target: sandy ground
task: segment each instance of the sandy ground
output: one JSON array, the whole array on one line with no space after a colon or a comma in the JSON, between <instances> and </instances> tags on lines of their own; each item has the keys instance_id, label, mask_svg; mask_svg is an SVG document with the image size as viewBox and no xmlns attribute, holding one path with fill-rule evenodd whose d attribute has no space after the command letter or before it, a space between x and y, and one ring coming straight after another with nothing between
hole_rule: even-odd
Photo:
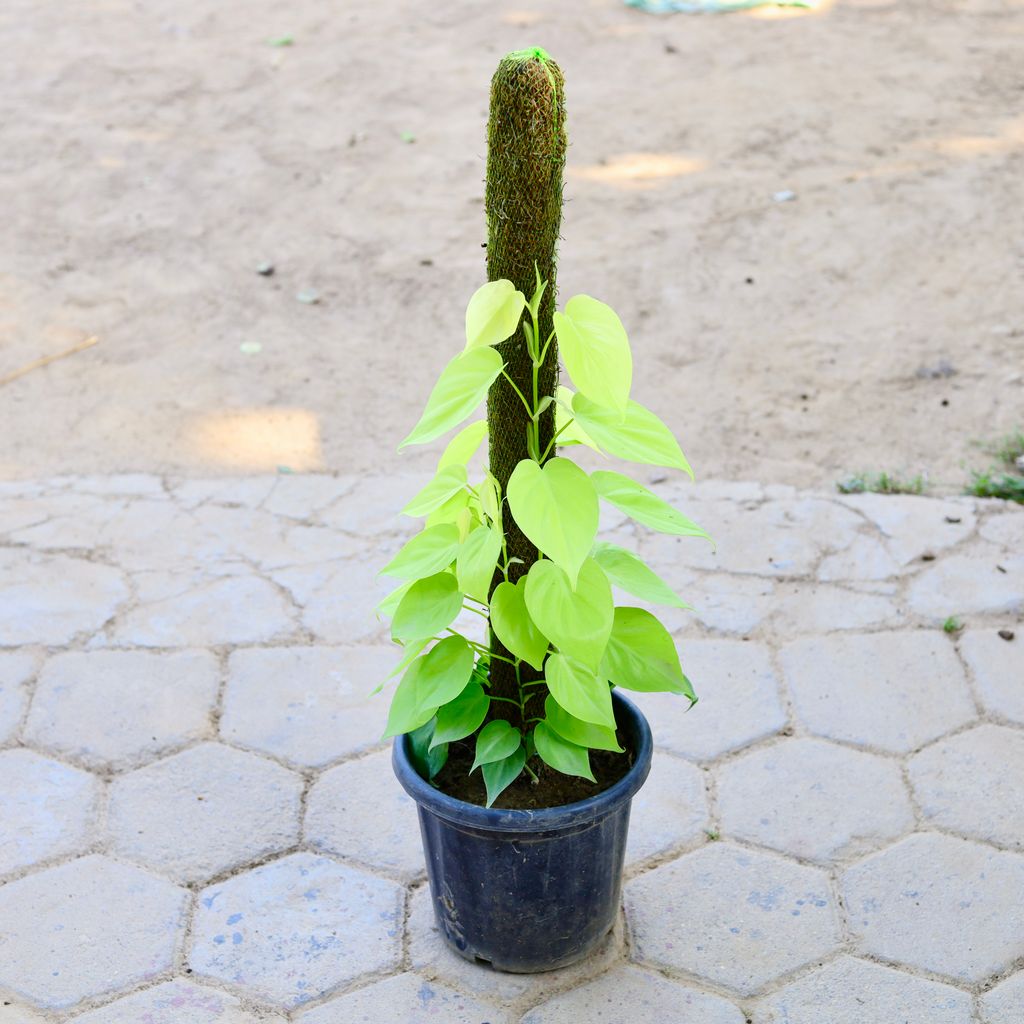
<instances>
[{"instance_id":1,"label":"sandy ground","mask_svg":"<svg viewBox=\"0 0 1024 1024\"><path fill-rule=\"evenodd\" d=\"M461 346L464 301L482 279L484 128L489 77L502 51L540 43L565 67L572 139L560 281L563 299L582 289L615 305L631 333L637 365L634 394L673 424L700 475L825 485L853 469L926 471L939 490L960 488L968 466L987 462L975 445L1024 420L1024 212L1024 4L1019 0L827 0L818 13L651 17L609 0L378 2L281 0L6 0L0 8L0 209L0 376L95 334L98 345L0 387L0 476L141 469L200 474L275 468L377 471L426 468L433 453L394 454L442 364ZM946 360L955 376L918 377ZM276 265L272 278L255 273L261 260ZM295 45L275 48L267 40L289 34ZM315 305L296 300L308 288L321 296Z\"/></svg>"}]
</instances>

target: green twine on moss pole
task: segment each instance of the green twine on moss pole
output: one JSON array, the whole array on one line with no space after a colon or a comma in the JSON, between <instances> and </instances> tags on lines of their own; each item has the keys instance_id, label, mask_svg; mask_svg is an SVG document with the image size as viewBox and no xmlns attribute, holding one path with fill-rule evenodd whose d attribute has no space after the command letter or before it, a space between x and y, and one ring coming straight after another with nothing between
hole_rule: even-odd
<instances>
[{"instance_id":1,"label":"green twine on moss pole","mask_svg":"<svg viewBox=\"0 0 1024 1024\"><path fill-rule=\"evenodd\" d=\"M492 80L489 112L485 209L487 221L487 280L508 279L528 297L535 291L535 268L547 285L538 313L542 344L552 330L556 290L556 258L561 219L566 142L563 74L557 63L540 47L511 52L500 61ZM529 417L512 385L502 377L491 387L488 398L490 468L505 494L509 477L520 460L530 457L526 440ZM521 329L497 348L506 362L506 371L524 395L532 391L532 364ZM537 558L537 551L508 517L506 529L509 557L522 560L511 565L510 578L514 581L524 575ZM491 665L492 694L517 697L518 687L512 665L494 659ZM539 373L539 398L555 395L558 357L554 342ZM540 416L539 451L544 451L554 433L554 403ZM495 653L508 655L495 639ZM496 702L495 710L511 706Z\"/></svg>"}]
</instances>

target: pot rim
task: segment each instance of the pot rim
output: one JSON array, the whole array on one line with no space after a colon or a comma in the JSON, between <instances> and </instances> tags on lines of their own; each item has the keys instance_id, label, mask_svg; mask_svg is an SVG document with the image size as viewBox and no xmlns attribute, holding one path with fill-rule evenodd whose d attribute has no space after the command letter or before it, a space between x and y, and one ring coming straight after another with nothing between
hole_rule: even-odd
<instances>
[{"instance_id":1,"label":"pot rim","mask_svg":"<svg viewBox=\"0 0 1024 1024\"><path fill-rule=\"evenodd\" d=\"M569 804L533 809L488 808L447 795L424 780L415 769L409 755L407 735L396 737L393 746L392 763L399 782L418 806L452 823L502 833L536 833L583 825L610 814L632 798L641 787L649 774L654 742L649 725L640 709L616 689L611 692L621 724L632 737L634 748L634 763L626 774L609 788L589 798Z\"/></svg>"}]
</instances>

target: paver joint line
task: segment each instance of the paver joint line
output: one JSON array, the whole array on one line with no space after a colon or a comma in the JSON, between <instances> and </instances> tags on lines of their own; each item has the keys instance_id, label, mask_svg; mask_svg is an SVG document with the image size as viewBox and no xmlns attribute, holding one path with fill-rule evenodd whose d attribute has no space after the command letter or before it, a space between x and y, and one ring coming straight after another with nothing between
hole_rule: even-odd
<instances>
[{"instance_id":1,"label":"paver joint line","mask_svg":"<svg viewBox=\"0 0 1024 1024\"><path fill-rule=\"evenodd\" d=\"M309 476L183 481L134 475L5 484L0 520L0 988L0 1021L112 1023L131 1013L159 1015L166 999L201 1008L179 1024L325 1023L378 1005L402 1013L423 997L452 1018L546 1024L659 1007L685 1008L709 1024L817 1024L808 1007L863 1024L888 1024L892 1005L910 1006L931 1024L1018 1024L1024 999L1024 916L1007 911L1004 893L1024 889L1024 557L1016 545L1024 510L968 499L841 497L717 482L660 490L717 535L720 553L692 555L632 524L613 523L698 610L668 619L703 699L686 715L668 713L657 694L637 695L650 714L659 754L634 809L624 888L626 915L591 962L545 976L497 976L448 952L434 926L413 807L393 781L381 736L387 703L368 694L396 660L370 608L384 591L372 568L409 533L404 523L377 518L423 482L416 479ZM954 613L967 627L951 638L940 627Z\"/></svg>"}]
</instances>

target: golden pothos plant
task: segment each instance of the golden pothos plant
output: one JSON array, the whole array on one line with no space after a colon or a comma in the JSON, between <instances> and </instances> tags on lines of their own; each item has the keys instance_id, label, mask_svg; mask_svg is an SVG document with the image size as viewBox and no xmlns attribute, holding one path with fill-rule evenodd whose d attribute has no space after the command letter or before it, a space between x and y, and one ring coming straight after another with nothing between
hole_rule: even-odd
<instances>
[{"instance_id":1,"label":"golden pothos plant","mask_svg":"<svg viewBox=\"0 0 1024 1024\"><path fill-rule=\"evenodd\" d=\"M630 477L607 469L588 473L555 449L581 445L634 462L693 472L671 431L653 412L631 399L632 359L627 334L614 310L588 295L573 296L553 318L553 329L542 337L538 315L546 286L538 275L530 300L508 280L489 281L474 293L466 310L466 347L443 369L420 419L400 447L430 443L461 424L479 408L495 381L504 376L526 412L526 457L516 463L504 491L491 471L471 483L466 466L487 436L486 419L465 425L445 446L433 478L402 510L426 522L380 572L403 581L378 607L391 618L391 635L405 650L390 678L402 673L390 707L386 737L409 733L418 769L433 779L446 762L449 743L475 737L474 771L482 771L489 805L523 772L536 776L537 759L554 770L592 780L590 750L620 751L610 689L674 692L696 701L668 629L647 609L614 603L612 586L658 606L687 607L679 595L632 551L597 539L600 501L606 502L648 528L664 533L708 538L702 528ZM533 370L532 389L516 386L497 347L516 333L520 325ZM544 396L537 378L553 343L575 390L562 386ZM509 554L508 534L514 525L537 551L530 565ZM515 671L515 685L509 695L494 692L491 667L500 661ZM455 624L465 610L481 618L479 637L469 636ZM539 423L552 402L555 406L554 433L542 448Z\"/></svg>"}]
</instances>

